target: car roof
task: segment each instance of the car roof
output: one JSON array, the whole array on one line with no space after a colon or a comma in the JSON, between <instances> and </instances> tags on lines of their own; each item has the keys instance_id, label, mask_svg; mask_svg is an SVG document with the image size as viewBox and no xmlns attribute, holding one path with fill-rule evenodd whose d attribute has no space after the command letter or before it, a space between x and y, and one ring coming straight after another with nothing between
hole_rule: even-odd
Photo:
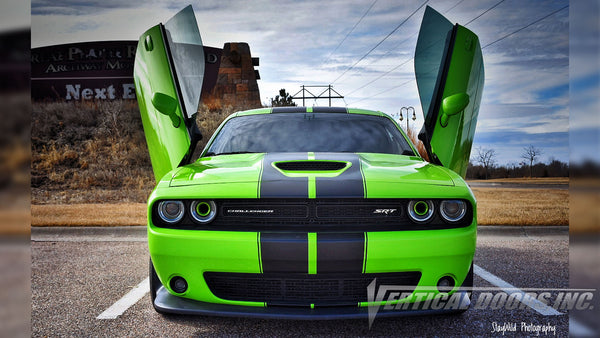
<instances>
[{"instance_id":1,"label":"car roof","mask_svg":"<svg viewBox=\"0 0 600 338\"><path fill-rule=\"evenodd\" d=\"M383 116L388 117L390 116L380 111L375 111L364 109L340 107L300 107L295 106L291 107L276 107L262 108L256 109L237 112L232 116L241 116L265 114L282 113L340 113L359 114L366 115Z\"/></svg>"}]
</instances>

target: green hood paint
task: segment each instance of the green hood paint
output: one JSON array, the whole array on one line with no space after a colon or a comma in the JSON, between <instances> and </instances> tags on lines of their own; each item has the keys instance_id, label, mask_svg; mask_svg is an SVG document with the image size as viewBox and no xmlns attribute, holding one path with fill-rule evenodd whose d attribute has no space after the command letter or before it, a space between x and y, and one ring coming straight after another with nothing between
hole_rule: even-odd
<instances>
[{"instance_id":1,"label":"green hood paint","mask_svg":"<svg viewBox=\"0 0 600 338\"><path fill-rule=\"evenodd\" d=\"M447 186L453 186L454 184L451 178L443 168L429 164L429 163L418 158L399 155L377 154L360 154L362 170L367 184L374 182L399 182L407 184Z\"/></svg>"},{"instance_id":2,"label":"green hood paint","mask_svg":"<svg viewBox=\"0 0 600 338\"><path fill-rule=\"evenodd\" d=\"M233 184L245 182L257 182L262 168L262 161L265 154L256 154L222 155L218 156L201 158L193 164L186 165L175 172L171 180L170 186L174 187L204 184Z\"/></svg>"},{"instance_id":3,"label":"green hood paint","mask_svg":"<svg viewBox=\"0 0 600 338\"><path fill-rule=\"evenodd\" d=\"M235 154L201 158L193 164L187 165L175 171L170 182L171 187L211 184L219 184L223 185L254 182L258 184L263 164L264 154ZM369 154L363 153L359 155L361 169L365 180L369 184L375 182L397 182L414 185L454 186L454 182L445 169L427 163L419 158L400 155L376 154ZM323 177L328 176L327 172L323 173ZM314 175L319 178L319 173Z\"/></svg>"}]
</instances>

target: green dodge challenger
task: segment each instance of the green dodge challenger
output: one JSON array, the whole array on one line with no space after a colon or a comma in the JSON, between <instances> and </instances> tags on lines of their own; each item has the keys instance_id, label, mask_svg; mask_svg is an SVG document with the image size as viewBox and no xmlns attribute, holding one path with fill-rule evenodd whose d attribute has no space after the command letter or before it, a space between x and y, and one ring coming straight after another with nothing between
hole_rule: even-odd
<instances>
[{"instance_id":1,"label":"green dodge challenger","mask_svg":"<svg viewBox=\"0 0 600 338\"><path fill-rule=\"evenodd\" d=\"M321 107L295 107L267 108L238 112L227 118L214 134L197 160L190 159L200 137L195 120L204 74L203 47L191 5L164 24L152 27L141 36L137 49L134 72L138 100L154 173L158 183L148 199L148 242L150 254L151 296L154 308L160 313L176 313L306 319L366 318L371 307L385 305L378 315L395 315L443 312L449 309L430 308L423 300L443 299L460 294L467 298L473 280L472 265L476 242L476 201L463 179L470 154L483 87L483 60L477 36L459 24L454 25L434 10L426 8L415 53L415 72L426 122L419 136L425 145L430 162L424 160L394 120L384 113L360 109ZM401 296L383 297L391 289L403 291ZM399 310L398 304L419 305L408 310Z\"/></svg>"}]
</instances>

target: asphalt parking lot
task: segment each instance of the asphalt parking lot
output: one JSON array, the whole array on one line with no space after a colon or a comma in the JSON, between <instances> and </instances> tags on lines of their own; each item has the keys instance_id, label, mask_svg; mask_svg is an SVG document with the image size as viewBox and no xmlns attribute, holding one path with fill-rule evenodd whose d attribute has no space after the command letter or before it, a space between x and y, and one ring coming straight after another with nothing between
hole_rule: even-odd
<instances>
[{"instance_id":1,"label":"asphalt parking lot","mask_svg":"<svg viewBox=\"0 0 600 338\"><path fill-rule=\"evenodd\" d=\"M272 336L291 335L295 336L324 335L346 336L352 335L448 336L483 335L536 335L534 331L526 332L527 328L548 327L547 335L567 336L569 327L569 317L564 312L521 306L514 309L472 308L462 315L447 315L391 318L377 318L370 329L367 320L301 321L193 316L162 315L155 312L150 303L150 295L144 290L131 302L132 306L123 305L115 319L97 319L100 315L138 287L143 289L148 270L148 255L144 227L119 227L115 228L32 228L31 240L32 336L186 336L231 335L247 336L263 335ZM474 285L473 304L483 292L509 286L524 290L548 290L554 298L560 290L569 288L569 240L567 227L483 227L479 229ZM502 325L509 327L514 324L517 331L499 331Z\"/></svg>"}]
</instances>

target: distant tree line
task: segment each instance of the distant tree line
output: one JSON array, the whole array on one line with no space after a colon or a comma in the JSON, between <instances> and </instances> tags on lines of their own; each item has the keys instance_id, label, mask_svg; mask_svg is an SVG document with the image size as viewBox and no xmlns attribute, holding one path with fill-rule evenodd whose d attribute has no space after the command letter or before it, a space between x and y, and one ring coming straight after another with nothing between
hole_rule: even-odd
<instances>
[{"instance_id":1,"label":"distant tree line","mask_svg":"<svg viewBox=\"0 0 600 338\"><path fill-rule=\"evenodd\" d=\"M496 178L513 178L530 177L530 172L532 177L569 177L569 164L558 160L553 160L548 163L537 163L532 166L531 171L528 163L511 164L496 166L488 169L487 177L491 179ZM474 164L470 162L467 170L466 177L468 179L486 179L486 170L484 166L479 164Z\"/></svg>"},{"instance_id":2,"label":"distant tree line","mask_svg":"<svg viewBox=\"0 0 600 338\"><path fill-rule=\"evenodd\" d=\"M498 166L496 160L497 153L494 149L478 147L475 149L467 170L466 178L471 179L506 178L533 177L569 177L569 164L552 158L549 163L536 163L543 151L531 145L524 148L520 158L525 161L517 164L513 163L506 165Z\"/></svg>"}]
</instances>

